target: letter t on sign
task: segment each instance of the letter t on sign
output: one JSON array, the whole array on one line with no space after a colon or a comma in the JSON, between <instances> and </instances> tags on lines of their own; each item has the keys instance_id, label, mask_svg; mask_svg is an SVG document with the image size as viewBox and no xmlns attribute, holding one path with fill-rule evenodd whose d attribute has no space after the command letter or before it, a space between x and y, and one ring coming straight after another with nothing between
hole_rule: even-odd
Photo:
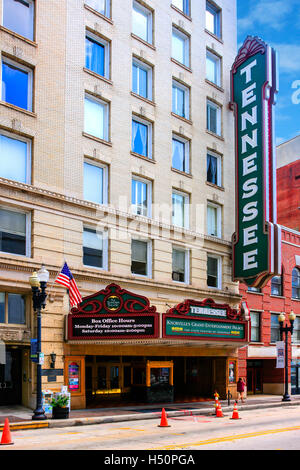
<instances>
[{"instance_id":1,"label":"letter t on sign","mask_svg":"<svg viewBox=\"0 0 300 470\"><path fill-rule=\"evenodd\" d=\"M242 76L245 72L246 76L246 84L250 82L252 79L252 68L256 66L257 65L257 61L255 59L254 61L249 64L249 65L242 69L241 69L240 73Z\"/></svg>"}]
</instances>

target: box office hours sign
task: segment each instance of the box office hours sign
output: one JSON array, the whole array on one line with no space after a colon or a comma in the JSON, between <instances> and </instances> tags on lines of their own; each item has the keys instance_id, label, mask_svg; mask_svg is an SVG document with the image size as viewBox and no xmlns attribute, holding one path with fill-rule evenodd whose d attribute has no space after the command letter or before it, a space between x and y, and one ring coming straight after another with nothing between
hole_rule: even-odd
<instances>
[{"instance_id":1,"label":"box office hours sign","mask_svg":"<svg viewBox=\"0 0 300 470\"><path fill-rule=\"evenodd\" d=\"M158 322L157 315L133 315L119 316L111 316L105 315L101 316L91 315L70 315L68 319L68 336L70 340L82 339L89 340L101 339L132 338L152 338L158 336Z\"/></svg>"},{"instance_id":2,"label":"box office hours sign","mask_svg":"<svg viewBox=\"0 0 300 470\"><path fill-rule=\"evenodd\" d=\"M251 286L262 287L273 276L280 273L280 245L281 233L276 221L276 169L273 124L273 112L277 91L277 79L276 56L275 51L258 38L248 37L241 48L231 71L232 89L232 106L235 112L236 150L236 231L233 237L233 279L242 281Z\"/></svg>"},{"instance_id":3,"label":"box office hours sign","mask_svg":"<svg viewBox=\"0 0 300 470\"><path fill-rule=\"evenodd\" d=\"M133 293L122 288L118 285L112 283L105 288L90 296L83 298L81 303L77 307L73 307L67 319L66 338L69 340L100 340L104 339L116 340L117 338L124 339L142 339L157 338L159 335L159 327L158 314L155 306L151 306L149 301L146 297Z\"/></svg>"}]
</instances>

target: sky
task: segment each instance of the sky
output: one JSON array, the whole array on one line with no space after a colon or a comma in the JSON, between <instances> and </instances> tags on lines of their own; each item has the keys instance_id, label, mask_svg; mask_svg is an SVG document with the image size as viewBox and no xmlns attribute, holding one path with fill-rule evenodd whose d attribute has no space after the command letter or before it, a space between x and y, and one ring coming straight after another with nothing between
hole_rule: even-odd
<instances>
[{"instance_id":1,"label":"sky","mask_svg":"<svg viewBox=\"0 0 300 470\"><path fill-rule=\"evenodd\" d=\"M277 51L279 59L279 90L275 112L276 144L278 145L300 134L300 0L237 0L238 28L238 47L239 49L248 35L259 37Z\"/></svg>"}]
</instances>

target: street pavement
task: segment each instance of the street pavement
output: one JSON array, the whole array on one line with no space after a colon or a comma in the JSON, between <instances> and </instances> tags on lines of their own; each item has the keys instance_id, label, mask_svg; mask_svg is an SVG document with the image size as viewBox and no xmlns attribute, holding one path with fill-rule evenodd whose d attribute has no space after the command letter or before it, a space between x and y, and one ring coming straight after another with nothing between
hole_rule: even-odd
<instances>
[{"instance_id":1,"label":"street pavement","mask_svg":"<svg viewBox=\"0 0 300 470\"><path fill-rule=\"evenodd\" d=\"M195 416L199 415L208 416L214 414L215 410L214 401L207 401L184 403L163 403L148 405L117 406L109 408L100 408L76 410L70 410L69 419L53 420L49 414L47 421L37 422L32 420L33 410L20 406L6 407L0 406L0 431L2 431L5 420L8 417L11 430L32 429L40 427L46 427L50 428L75 426L104 423L113 423L137 420L154 419L160 418L164 407L168 418L183 416ZM282 402L282 396L276 395L255 395L247 397L246 403L237 403L238 410L247 410L265 408L273 408L300 405L300 396L291 396L291 402ZM235 401L231 400L229 404L227 400L221 400L222 411L229 412L233 410Z\"/></svg>"}]
</instances>

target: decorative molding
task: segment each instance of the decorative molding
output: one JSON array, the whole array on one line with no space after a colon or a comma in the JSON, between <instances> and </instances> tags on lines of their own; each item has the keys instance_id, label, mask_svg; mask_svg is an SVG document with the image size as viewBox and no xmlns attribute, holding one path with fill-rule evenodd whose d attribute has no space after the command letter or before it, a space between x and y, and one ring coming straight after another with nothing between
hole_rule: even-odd
<instances>
[{"instance_id":1,"label":"decorative molding","mask_svg":"<svg viewBox=\"0 0 300 470\"><path fill-rule=\"evenodd\" d=\"M265 54L267 47L266 43L261 39L256 36L248 36L244 42L243 46L239 50L238 54L232 67L232 73L236 73L237 70L240 65L249 58L260 52L261 54Z\"/></svg>"}]
</instances>

